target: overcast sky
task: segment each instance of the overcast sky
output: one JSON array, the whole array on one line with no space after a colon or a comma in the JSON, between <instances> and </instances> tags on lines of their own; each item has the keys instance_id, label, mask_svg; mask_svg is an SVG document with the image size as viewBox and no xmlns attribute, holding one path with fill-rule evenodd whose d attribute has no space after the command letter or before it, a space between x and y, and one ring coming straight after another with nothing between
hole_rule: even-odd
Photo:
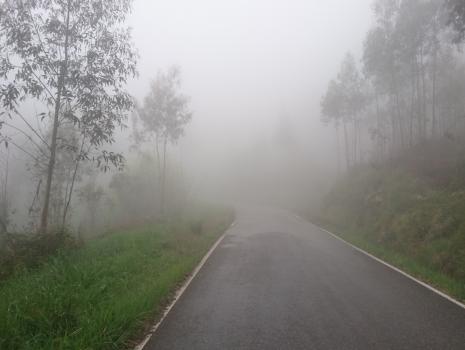
<instances>
[{"instance_id":1,"label":"overcast sky","mask_svg":"<svg viewBox=\"0 0 465 350\"><path fill-rule=\"evenodd\" d=\"M371 13L370 8L371 0L238 0L231 1L211 0L136 0L130 20L136 44L140 52L140 79L132 88L137 95L143 96L149 80L158 69L174 64L180 64L184 71L186 87L199 105L212 95L232 103L231 98L242 98L258 92L260 96L280 95L284 101L295 93L302 94L305 87L309 97L313 97L336 71L345 52L358 50L370 23Z\"/></svg>"},{"instance_id":2,"label":"overcast sky","mask_svg":"<svg viewBox=\"0 0 465 350\"><path fill-rule=\"evenodd\" d=\"M130 84L130 90L138 99L142 99L157 71L176 64L182 67L184 92L191 97L194 120L188 131L186 141L188 152L200 154L207 157L225 157L224 147L241 149L262 133L267 133L281 116L291 119L295 127L303 136L308 135L308 146L310 154L315 157L315 150L331 144L330 134L321 126L319 112L320 100L329 80L334 77L346 52L351 51L359 58L363 40L371 22L371 0L195 0L136 0L129 22L133 30L133 37L140 54L139 79ZM188 158L196 158L191 153Z\"/></svg>"}]
</instances>

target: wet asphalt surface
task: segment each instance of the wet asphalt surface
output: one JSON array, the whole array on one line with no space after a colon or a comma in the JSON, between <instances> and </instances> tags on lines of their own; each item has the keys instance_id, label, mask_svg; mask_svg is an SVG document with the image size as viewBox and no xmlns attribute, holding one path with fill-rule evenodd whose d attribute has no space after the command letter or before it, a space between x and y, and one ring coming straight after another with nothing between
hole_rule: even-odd
<instances>
[{"instance_id":1,"label":"wet asphalt surface","mask_svg":"<svg viewBox=\"0 0 465 350\"><path fill-rule=\"evenodd\" d=\"M243 207L238 209L236 223L179 300L144 349L148 350L213 349L322 349L326 350L349 349L363 350L368 349L439 349L465 350L465 310L409 279L355 250L309 223L288 212L269 208Z\"/></svg>"}]
</instances>

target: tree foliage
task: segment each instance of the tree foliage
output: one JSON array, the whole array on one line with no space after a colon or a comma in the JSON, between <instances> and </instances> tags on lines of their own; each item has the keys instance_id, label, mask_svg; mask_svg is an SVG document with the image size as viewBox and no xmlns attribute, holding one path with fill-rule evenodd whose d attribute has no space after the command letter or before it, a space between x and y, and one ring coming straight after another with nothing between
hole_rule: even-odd
<instances>
[{"instance_id":1,"label":"tree foliage","mask_svg":"<svg viewBox=\"0 0 465 350\"><path fill-rule=\"evenodd\" d=\"M329 84L328 89L321 102L321 110L324 122L334 124L338 133L341 124L343 129L346 163L349 167L361 157L360 150L360 122L361 114L365 108L366 101L365 82L358 69L355 59L351 54L347 54L341 66L336 80L332 80ZM350 126L353 132L349 135Z\"/></svg>"},{"instance_id":2,"label":"tree foliage","mask_svg":"<svg viewBox=\"0 0 465 350\"><path fill-rule=\"evenodd\" d=\"M189 98L180 92L181 84L181 73L179 67L173 66L165 72L161 71L158 73L156 79L152 81L149 93L145 98L142 106L137 109L137 114L135 118L134 136L136 143L151 140L155 142L155 149L157 154L158 172L160 176L161 198L161 206L162 216L164 215L165 203L165 194L167 149L168 143L175 144L183 134L185 127L192 119L192 113L189 108ZM138 127L140 121L142 128ZM162 149L160 152L160 145Z\"/></svg>"},{"instance_id":3,"label":"tree foliage","mask_svg":"<svg viewBox=\"0 0 465 350\"><path fill-rule=\"evenodd\" d=\"M448 24L452 25L457 32L456 42L460 42L463 41L465 37L465 2L461 0L446 0L446 6L449 13Z\"/></svg>"},{"instance_id":4,"label":"tree foliage","mask_svg":"<svg viewBox=\"0 0 465 350\"><path fill-rule=\"evenodd\" d=\"M114 134L117 128L124 126L127 111L133 107L133 100L125 90L125 85L128 79L136 74L136 63L137 55L132 45L130 32L123 24L131 5L131 0L3 0L0 4L0 45L3 49L0 53L0 102L6 112L2 118L3 123L20 115L22 105L33 99L41 102L43 107L40 119L50 119L51 131L50 139L42 140L48 154L47 178L42 211L41 232L47 231L48 210L54 170L57 160L58 137L60 129L66 125L73 125L87 142L97 149L101 149L102 145L114 142ZM120 164L122 159L121 155L103 150L95 158L100 164L105 163Z\"/></svg>"},{"instance_id":5,"label":"tree foliage","mask_svg":"<svg viewBox=\"0 0 465 350\"><path fill-rule=\"evenodd\" d=\"M464 28L459 26L465 6L463 1L450 0L445 4L439 0L376 0L373 6L375 22L366 35L362 57L363 78L356 77L357 66L356 61L345 58L337 79L329 83L328 90L322 101L321 111L325 121L333 121L336 126L345 125L354 115L358 116L359 125L345 131L346 136L356 141L345 143L347 157L351 159L347 166L355 164L364 157L353 156L353 143L357 144L358 153L368 152L378 159L414 146L430 138L435 138L454 133L460 128L464 128L465 107L462 101L465 95L464 62L457 48L449 38L448 22L453 24L462 37ZM445 8L449 11L449 22L445 16ZM360 80L364 84L360 90Z\"/></svg>"},{"instance_id":6,"label":"tree foliage","mask_svg":"<svg viewBox=\"0 0 465 350\"><path fill-rule=\"evenodd\" d=\"M183 134L185 125L192 119L192 113L188 107L189 99L179 91L181 84L181 75L180 70L177 66L169 68L166 72L159 72L155 80L152 81L149 94L145 98L142 107L138 109L138 114L143 127L143 132L146 137L158 139L161 142L169 141L175 144Z\"/></svg>"}]
</instances>

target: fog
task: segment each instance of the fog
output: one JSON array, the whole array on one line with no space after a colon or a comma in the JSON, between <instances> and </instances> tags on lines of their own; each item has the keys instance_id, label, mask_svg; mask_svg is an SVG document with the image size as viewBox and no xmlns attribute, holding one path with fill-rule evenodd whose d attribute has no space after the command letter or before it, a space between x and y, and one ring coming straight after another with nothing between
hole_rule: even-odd
<instances>
[{"instance_id":1,"label":"fog","mask_svg":"<svg viewBox=\"0 0 465 350\"><path fill-rule=\"evenodd\" d=\"M89 36L49 31L47 18L58 19L65 28L69 26L62 8L45 9L31 5L36 17L20 18L21 9L8 1L2 6L3 23L0 98L2 104L0 138L1 150L3 211L14 231L23 229L27 223L34 232L39 222L46 228L48 216L63 227L68 220L73 229L96 222L109 227L124 216L126 221L163 217L165 209L173 211L197 201L231 203L258 203L300 211L319 206L336 181L349 170L374 161L382 163L425 141L452 134L462 126L463 55L452 33L441 1L393 1L385 0L335 1L218 1L210 0L132 1L108 2L109 12L76 4L69 17ZM18 37L17 28L24 23L31 31ZM50 201L56 214L47 214ZM96 42L86 39L94 35L99 38ZM50 47L43 49L44 37Z\"/></svg>"},{"instance_id":2,"label":"fog","mask_svg":"<svg viewBox=\"0 0 465 350\"><path fill-rule=\"evenodd\" d=\"M133 37L140 54L139 77L130 84L130 91L141 100L145 96L150 81L158 71L176 63L182 69L183 91L190 96L194 116L177 151L195 188L217 196L229 187L241 187L248 194L251 187L261 186L269 200L273 197L272 193L283 186L296 186L295 181L288 181L297 177L300 186L319 191L327 173L335 170L334 134L320 122L320 100L329 79L335 74L341 60L348 50L358 55L362 45L362 39L371 22L371 1L240 1L151 1L137 0L129 22L133 30ZM284 120L288 123L295 145L284 154L273 146L273 136ZM294 158L283 170L279 158Z\"/></svg>"},{"instance_id":3,"label":"fog","mask_svg":"<svg viewBox=\"0 0 465 350\"><path fill-rule=\"evenodd\" d=\"M167 146L167 177L179 179L170 188L181 188L186 198L226 203L252 202L296 209L316 205L331 186L339 171L334 131L321 122L320 103L328 82L337 72L341 60L348 51L360 58L364 36L372 22L371 1L344 2L340 1L221 1L205 0L193 2L185 0L165 1L136 0L123 25L131 28L131 43L138 53L137 74L124 87L137 103L142 104L156 75L176 65L180 70L180 92L188 98L192 117L181 137ZM10 224L18 231L27 223L38 222L45 176L36 173L45 174L45 164L38 165L34 154L32 141L38 137L18 118L12 118L8 124L27 130L27 134L6 128L5 139L16 145L8 154L10 161L8 192L15 193L8 206ZM154 143L148 142L136 151L133 146L138 141L133 129L136 111L127 112L126 130L115 129L114 143L102 148L121 153L125 158L125 173L140 172L141 152L156 159ZM88 205L82 205L81 188L89 181L102 187L106 198L114 203L114 194L109 195L107 189L118 170L110 167L109 172L78 176L78 185L70 193L73 226L87 222ZM41 134L50 129L49 120L36 116L48 109L42 102L27 98L18 109L30 124L41 128ZM153 167L152 177L159 177L160 168ZM92 162L84 165L86 169L96 168ZM153 206L152 199L147 198L144 205ZM160 197L160 190L154 190L153 196ZM102 220L111 226L113 218ZM71 188L66 184L65 193ZM72 196L74 190L79 196Z\"/></svg>"},{"instance_id":4,"label":"fog","mask_svg":"<svg viewBox=\"0 0 465 350\"><path fill-rule=\"evenodd\" d=\"M465 128L465 0L0 0L0 349L246 349L290 348L347 349L391 348L464 349L465 337Z\"/></svg>"}]
</instances>

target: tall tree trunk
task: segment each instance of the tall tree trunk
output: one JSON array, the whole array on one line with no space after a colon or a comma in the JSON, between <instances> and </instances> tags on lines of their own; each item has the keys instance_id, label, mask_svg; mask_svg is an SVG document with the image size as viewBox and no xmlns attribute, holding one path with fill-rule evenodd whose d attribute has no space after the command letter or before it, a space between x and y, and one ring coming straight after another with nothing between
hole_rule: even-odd
<instances>
[{"instance_id":1,"label":"tall tree trunk","mask_svg":"<svg viewBox=\"0 0 465 350\"><path fill-rule=\"evenodd\" d=\"M342 174L341 173L341 169L340 144L339 127L339 126L337 123L335 127L336 131L337 151L337 165L338 175Z\"/></svg>"},{"instance_id":2,"label":"tall tree trunk","mask_svg":"<svg viewBox=\"0 0 465 350\"><path fill-rule=\"evenodd\" d=\"M426 97L426 92L427 94L426 87L425 70L424 61L423 50L421 50L421 71L420 69L421 74L422 94L422 125L421 130L422 140L426 139L427 119Z\"/></svg>"},{"instance_id":3,"label":"tall tree trunk","mask_svg":"<svg viewBox=\"0 0 465 350\"><path fill-rule=\"evenodd\" d=\"M70 187L69 192L67 191L65 199L65 206L63 211L62 224L62 230L64 230L66 225L66 220L71 201L78 170L85 141L85 137L83 137L83 138L78 156L78 159L76 159L75 166L73 172L72 179Z\"/></svg>"},{"instance_id":4,"label":"tall tree trunk","mask_svg":"<svg viewBox=\"0 0 465 350\"><path fill-rule=\"evenodd\" d=\"M392 152L394 153L397 147L396 126L396 118L391 107L391 119L390 117L391 125L391 133L392 137L391 138L392 148Z\"/></svg>"},{"instance_id":5,"label":"tall tree trunk","mask_svg":"<svg viewBox=\"0 0 465 350\"><path fill-rule=\"evenodd\" d=\"M415 80L414 65L412 61L411 68L411 101L410 108L409 129L409 147L412 147L414 142L413 137L413 127L415 112Z\"/></svg>"},{"instance_id":6,"label":"tall tree trunk","mask_svg":"<svg viewBox=\"0 0 465 350\"><path fill-rule=\"evenodd\" d=\"M53 175L55 167L56 157L57 139L59 124L59 118L61 106L61 100L68 68L68 57L69 35L70 9L70 4L71 0L67 0L66 30L64 48L64 54L65 56L60 68L60 75L58 79L57 96L56 95L54 117L53 121L52 138L50 148L50 157L47 172L47 177L44 202L42 210L40 227L39 228L39 233L43 234L47 233L48 227L48 219Z\"/></svg>"},{"instance_id":7,"label":"tall tree trunk","mask_svg":"<svg viewBox=\"0 0 465 350\"><path fill-rule=\"evenodd\" d=\"M381 124L381 120L380 109L378 92L376 90L375 94L376 108L376 125L377 130L376 141L378 157L378 161L381 161L384 155L383 142L383 132L381 131L382 127Z\"/></svg>"},{"instance_id":8,"label":"tall tree trunk","mask_svg":"<svg viewBox=\"0 0 465 350\"><path fill-rule=\"evenodd\" d=\"M348 133L346 121L344 119L343 124L344 135L345 145L345 149L346 161L347 169L350 169L351 162L350 161L350 149L348 137Z\"/></svg>"},{"instance_id":9,"label":"tall tree trunk","mask_svg":"<svg viewBox=\"0 0 465 350\"><path fill-rule=\"evenodd\" d=\"M8 233L8 223L9 209L8 192L9 170L9 148L7 151L5 166L5 175L3 185L1 189L1 198L2 202L0 216L0 233Z\"/></svg>"},{"instance_id":10,"label":"tall tree trunk","mask_svg":"<svg viewBox=\"0 0 465 350\"><path fill-rule=\"evenodd\" d=\"M166 162L167 144L168 140L166 136L165 137L163 141L163 166L162 173L161 194L161 213L163 219L165 216L165 209L166 183Z\"/></svg>"},{"instance_id":11,"label":"tall tree trunk","mask_svg":"<svg viewBox=\"0 0 465 350\"><path fill-rule=\"evenodd\" d=\"M362 162L364 161L363 156L363 145L362 143L363 139L363 135L360 121L357 121L358 135L358 145L359 157L359 161Z\"/></svg>"},{"instance_id":12,"label":"tall tree trunk","mask_svg":"<svg viewBox=\"0 0 465 350\"><path fill-rule=\"evenodd\" d=\"M157 168L159 176L160 179L161 173L161 163L160 158L159 141L159 135L157 134L155 138L156 144L156 148L157 164Z\"/></svg>"},{"instance_id":13,"label":"tall tree trunk","mask_svg":"<svg viewBox=\"0 0 465 350\"><path fill-rule=\"evenodd\" d=\"M396 105L397 124L398 130L400 143L400 147L402 148L406 147L405 146L404 124L402 118L402 113L400 103L399 90L397 87L396 89L395 97Z\"/></svg>"},{"instance_id":14,"label":"tall tree trunk","mask_svg":"<svg viewBox=\"0 0 465 350\"><path fill-rule=\"evenodd\" d=\"M158 134L158 132L155 137L155 146L157 161L157 167L156 182L157 180L156 187L156 193L155 191L156 196L162 196L161 191L162 193L162 179L163 177L161 165L160 146L160 138ZM157 199L155 197L155 204ZM161 207L159 211L162 211ZM155 207L156 209L156 204Z\"/></svg>"},{"instance_id":15,"label":"tall tree trunk","mask_svg":"<svg viewBox=\"0 0 465 350\"><path fill-rule=\"evenodd\" d=\"M422 123L421 118L422 120L421 101L421 94L420 85L421 87L420 80L420 70L419 65L418 58L416 58L416 95L417 97L416 102L416 106L417 116L416 114L417 120L417 140L418 142L421 138L421 127Z\"/></svg>"},{"instance_id":16,"label":"tall tree trunk","mask_svg":"<svg viewBox=\"0 0 465 350\"><path fill-rule=\"evenodd\" d=\"M352 126L353 126L352 145L352 163L353 165L357 164L357 142L358 138L357 131L356 119L354 116Z\"/></svg>"},{"instance_id":17,"label":"tall tree trunk","mask_svg":"<svg viewBox=\"0 0 465 350\"><path fill-rule=\"evenodd\" d=\"M397 144L398 138L396 127L396 119L397 121L396 115L394 99L394 92L391 91L391 92L389 96L389 111L390 115L391 133L391 153L395 152L398 146Z\"/></svg>"},{"instance_id":18,"label":"tall tree trunk","mask_svg":"<svg viewBox=\"0 0 465 350\"><path fill-rule=\"evenodd\" d=\"M433 55L433 62L432 83L432 126L431 133L433 138L436 134L437 125L436 108L436 97L437 91L436 93L437 65L437 48L435 47Z\"/></svg>"}]
</instances>

